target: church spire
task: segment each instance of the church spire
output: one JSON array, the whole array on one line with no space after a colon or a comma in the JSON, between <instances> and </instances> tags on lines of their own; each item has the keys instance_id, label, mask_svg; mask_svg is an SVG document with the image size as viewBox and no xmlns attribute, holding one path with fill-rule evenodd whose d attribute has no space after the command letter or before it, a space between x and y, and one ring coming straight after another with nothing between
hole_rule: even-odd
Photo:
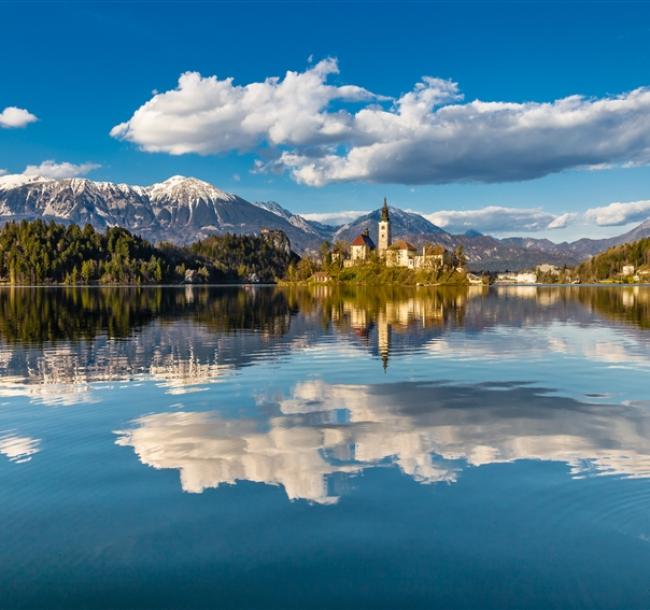
<instances>
[{"instance_id":1,"label":"church spire","mask_svg":"<svg viewBox=\"0 0 650 610\"><path fill-rule=\"evenodd\" d=\"M386 197L384 197L384 202L383 207L381 213L381 220L384 221L389 221L389 211Z\"/></svg>"}]
</instances>

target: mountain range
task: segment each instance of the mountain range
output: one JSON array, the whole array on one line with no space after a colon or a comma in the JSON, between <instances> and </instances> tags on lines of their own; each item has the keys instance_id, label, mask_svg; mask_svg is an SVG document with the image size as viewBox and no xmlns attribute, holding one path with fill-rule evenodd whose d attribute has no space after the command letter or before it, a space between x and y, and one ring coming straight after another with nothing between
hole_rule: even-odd
<instances>
[{"instance_id":1,"label":"mountain range","mask_svg":"<svg viewBox=\"0 0 650 610\"><path fill-rule=\"evenodd\" d=\"M300 253L317 250L322 241L351 240L366 228L376 238L380 210L373 211L341 226L332 226L305 219L272 201L252 203L234 194L224 192L211 184L194 178L174 176L162 182L147 186L94 181L81 178L53 179L36 176L13 175L0 177L0 224L12 220L40 218L64 223L89 224L100 230L110 226L121 226L153 242L166 241L189 243L216 233L259 233L263 228L280 229L288 236L294 249ZM406 239L417 246L427 242L437 242L449 248L463 246L472 269L481 270L523 269L543 262L561 265L572 265L611 246L650 236L650 219L623 235L606 239L582 239L572 242L555 243L549 240L524 237L497 238L472 231L459 235L454 235L431 223L421 215L390 207L391 224L393 237Z\"/></svg>"}]
</instances>

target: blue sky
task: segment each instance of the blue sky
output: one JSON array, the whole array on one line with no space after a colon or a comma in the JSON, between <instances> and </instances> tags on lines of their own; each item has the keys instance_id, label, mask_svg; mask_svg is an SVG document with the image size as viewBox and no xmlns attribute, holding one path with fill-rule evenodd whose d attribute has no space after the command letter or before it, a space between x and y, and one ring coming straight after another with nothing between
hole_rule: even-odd
<instances>
[{"instance_id":1,"label":"blue sky","mask_svg":"<svg viewBox=\"0 0 650 610\"><path fill-rule=\"evenodd\" d=\"M650 86L650 9L649 3L410 2L81 3L0 3L4 56L0 86L0 106L25 109L39 120L0 129L0 168L12 174L47 161L89 166L60 171L87 173L89 178L147 184L178 174L196 176L251 200L275 200L295 212L317 214L374 209L386 194L393 205L427 214L447 228L475 227L494 233L545 236L555 239L618 234L650 213L650 94L642 88ZM208 77L233 78L234 89L277 76L281 86L289 69L302 76L326 72L314 86L307 84L307 107L291 92L270 104L268 111L249 107L244 120L255 122L274 112L275 124L241 134L239 114L229 123L196 118L222 94L210 93ZM454 121L455 134L438 142L439 124L427 136L403 114L394 129L375 122L395 118L406 99L425 75L439 80L427 81L413 107L436 98L421 121L438 120L433 113L446 106L459 106L462 112ZM158 92L164 95L179 87L179 76L196 71L199 84L185 89L182 110L156 119L157 106L147 107L138 121L134 114ZM566 120L566 111L554 101L577 95L584 97L570 111L582 125L546 138L548 128ZM505 111L507 121L541 123L509 140L508 128L493 124ZM319 86L339 88L322 107ZM235 90L222 111L241 111ZM322 124L310 125L310 104L314 99ZM599 110L599 103L624 104L620 110ZM368 146L380 146L379 157L369 157ZM330 57L337 67L316 68ZM509 117L507 104L515 105L516 118ZM482 103L480 112L468 106L477 99ZM128 125L112 136L114 126ZM486 103L502 103L496 111Z\"/></svg>"}]
</instances>

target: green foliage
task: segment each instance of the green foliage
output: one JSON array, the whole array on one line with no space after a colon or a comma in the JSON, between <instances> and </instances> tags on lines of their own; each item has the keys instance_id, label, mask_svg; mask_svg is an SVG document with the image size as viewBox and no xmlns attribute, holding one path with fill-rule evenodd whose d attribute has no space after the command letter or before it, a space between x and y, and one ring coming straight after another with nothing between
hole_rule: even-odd
<instances>
[{"instance_id":1,"label":"green foliage","mask_svg":"<svg viewBox=\"0 0 650 610\"><path fill-rule=\"evenodd\" d=\"M209 261L225 280L234 281L273 282L286 276L291 265L295 265L300 260L298 256L290 250L288 241L281 233L279 239L285 241L279 244L277 232L270 236L263 235L259 236L227 234L222 236L211 236L204 240L195 243L188 247L188 251Z\"/></svg>"},{"instance_id":2,"label":"green foliage","mask_svg":"<svg viewBox=\"0 0 650 610\"><path fill-rule=\"evenodd\" d=\"M376 257L372 257L365 263L343 268L333 263L324 267L334 282L346 282L373 285L398 285L411 286L419 284L467 284L466 272L457 272L454 266L448 265L438 269L410 269L403 267L387 267L384 262ZM298 273L296 279L300 281L306 279Z\"/></svg>"},{"instance_id":3,"label":"green foliage","mask_svg":"<svg viewBox=\"0 0 650 610\"><path fill-rule=\"evenodd\" d=\"M176 283L184 281L186 270L192 270L195 282L239 282L246 281L269 282L285 275L289 264L299 259L285 244L278 244L278 239L285 238L282 234L269 237L230 235L209 238L185 248L166 243L155 246L122 228L112 227L101 233L90 226L64 225L36 220L9 223L0 228L0 280L14 285L55 284L143 284Z\"/></svg>"},{"instance_id":4,"label":"green foliage","mask_svg":"<svg viewBox=\"0 0 650 610\"><path fill-rule=\"evenodd\" d=\"M650 269L650 237L635 242L623 244L609 249L584 262L576 268L576 272L581 281L585 282L600 281L627 281L629 278L623 278L622 273L623 266L632 265L637 269Z\"/></svg>"}]
</instances>

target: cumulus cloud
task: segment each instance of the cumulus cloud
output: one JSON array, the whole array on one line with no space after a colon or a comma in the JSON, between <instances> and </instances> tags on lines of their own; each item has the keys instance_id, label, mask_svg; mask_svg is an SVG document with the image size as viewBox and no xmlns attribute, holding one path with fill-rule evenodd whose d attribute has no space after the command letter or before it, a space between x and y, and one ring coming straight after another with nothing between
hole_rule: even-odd
<instances>
[{"instance_id":1,"label":"cumulus cloud","mask_svg":"<svg viewBox=\"0 0 650 610\"><path fill-rule=\"evenodd\" d=\"M21 128L39 119L37 117L25 109L12 106L9 106L0 112L0 127L5 128Z\"/></svg>"},{"instance_id":2,"label":"cumulus cloud","mask_svg":"<svg viewBox=\"0 0 650 610\"><path fill-rule=\"evenodd\" d=\"M300 214L305 219L331 225L339 225L346 224L355 220L361 216L368 214L368 211L350 210L339 211L318 213L308 213Z\"/></svg>"},{"instance_id":3,"label":"cumulus cloud","mask_svg":"<svg viewBox=\"0 0 650 610\"><path fill-rule=\"evenodd\" d=\"M575 218L575 214L567 213L560 215L553 215L539 208L523 209L498 206L488 206L483 208L474 210L444 210L425 215L428 220L452 233L459 233L471 229L483 232L491 232L496 233L513 231L532 232L553 229L564 228Z\"/></svg>"},{"instance_id":4,"label":"cumulus cloud","mask_svg":"<svg viewBox=\"0 0 650 610\"><path fill-rule=\"evenodd\" d=\"M6 169L0 168L0 176L2 176L8 174L8 171Z\"/></svg>"},{"instance_id":5,"label":"cumulus cloud","mask_svg":"<svg viewBox=\"0 0 650 610\"><path fill-rule=\"evenodd\" d=\"M585 212L585 217L600 226L616 226L623 225L634 222L641 222L650 217L650 199L630 202L616 202L600 207L591 208Z\"/></svg>"},{"instance_id":6,"label":"cumulus cloud","mask_svg":"<svg viewBox=\"0 0 650 610\"><path fill-rule=\"evenodd\" d=\"M85 175L93 170L98 169L101 165L89 162L78 164L67 162L58 163L52 160L47 160L37 165L28 165L22 173L26 176L40 176L48 178L58 179L76 177Z\"/></svg>"},{"instance_id":7,"label":"cumulus cloud","mask_svg":"<svg viewBox=\"0 0 650 610\"><path fill-rule=\"evenodd\" d=\"M332 86L326 83L327 76L338 73L337 60L326 58L304 72L288 71L283 78L269 77L265 81L241 86L235 85L232 78L220 79L216 76L203 77L198 72L186 72L181 75L176 89L155 95L135 112L129 120L114 127L110 132L113 137L137 143L143 150L151 152L165 152L177 155L191 152L203 154L250 150L262 145L314 146L343 141L351 136L352 116L344 111L325 111L331 101L367 101L377 97L361 87L352 85Z\"/></svg>"},{"instance_id":8,"label":"cumulus cloud","mask_svg":"<svg viewBox=\"0 0 650 610\"><path fill-rule=\"evenodd\" d=\"M339 71L337 61L330 58L309 66L304 72L288 71L283 78L273 77L244 85L235 85L232 78L205 77L193 71L182 74L175 89L155 94L126 121L112 128L112 136L138 144L143 150L176 154L193 153L206 154L265 149L273 158L257 168L288 171L297 182L313 186L346 181L416 184L468 181L495 182L531 179L569 169L590 169L645 164L650 160L650 88L644 87L615 96L592 98L575 95L548 102L464 101L457 82L426 76L410 90L394 99L377 95L358 85L330 85L328 80Z\"/></svg>"}]
</instances>

